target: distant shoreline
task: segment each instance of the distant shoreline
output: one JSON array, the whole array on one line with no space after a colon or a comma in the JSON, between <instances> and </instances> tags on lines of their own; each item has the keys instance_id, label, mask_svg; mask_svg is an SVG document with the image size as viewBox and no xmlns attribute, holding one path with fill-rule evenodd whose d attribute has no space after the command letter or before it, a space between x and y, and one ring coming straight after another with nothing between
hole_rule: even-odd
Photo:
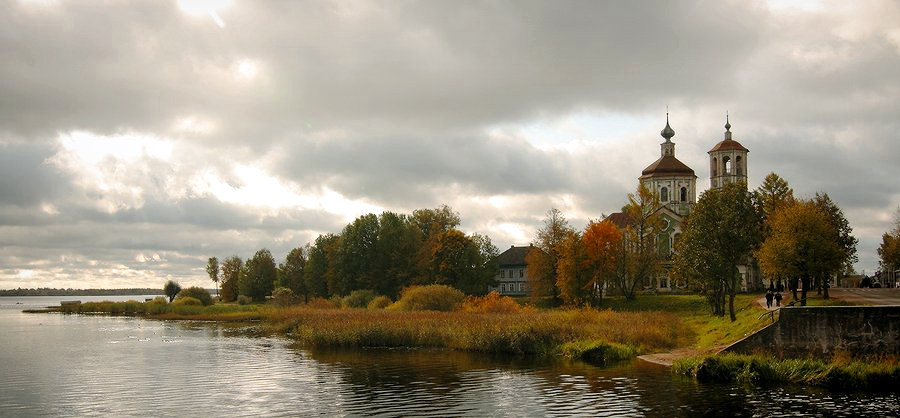
<instances>
[{"instance_id":1,"label":"distant shoreline","mask_svg":"<svg viewBox=\"0 0 900 418\"><path fill-rule=\"evenodd\" d=\"M0 297L31 296L116 296L139 295L160 295L164 294L161 288L138 288L116 289L64 289L48 288L26 289L16 289L0 290Z\"/></svg>"}]
</instances>

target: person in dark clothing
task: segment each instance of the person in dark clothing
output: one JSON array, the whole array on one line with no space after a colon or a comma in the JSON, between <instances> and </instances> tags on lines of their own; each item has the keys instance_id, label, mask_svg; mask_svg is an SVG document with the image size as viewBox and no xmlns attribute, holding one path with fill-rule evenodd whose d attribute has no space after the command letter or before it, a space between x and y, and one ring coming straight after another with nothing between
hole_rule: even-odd
<instances>
[{"instance_id":1,"label":"person in dark clothing","mask_svg":"<svg viewBox=\"0 0 900 418\"><path fill-rule=\"evenodd\" d=\"M780 292L774 294L775 305L776 307L780 307L780 303L782 299L782 296Z\"/></svg>"},{"instance_id":2,"label":"person in dark clothing","mask_svg":"<svg viewBox=\"0 0 900 418\"><path fill-rule=\"evenodd\" d=\"M767 290L765 296L767 307L767 308L771 309L772 307L773 296L774 296L772 291L771 290Z\"/></svg>"}]
</instances>

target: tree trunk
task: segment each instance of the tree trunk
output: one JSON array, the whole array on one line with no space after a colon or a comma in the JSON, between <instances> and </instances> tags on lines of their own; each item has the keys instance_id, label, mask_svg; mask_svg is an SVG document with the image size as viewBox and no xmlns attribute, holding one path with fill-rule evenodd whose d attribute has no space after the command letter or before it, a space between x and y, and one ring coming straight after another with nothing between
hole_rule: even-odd
<instances>
[{"instance_id":1,"label":"tree trunk","mask_svg":"<svg viewBox=\"0 0 900 418\"><path fill-rule=\"evenodd\" d=\"M804 276L802 280L802 287L803 285L801 296L801 306L806 306L807 304L807 292L810 285L810 280L808 276Z\"/></svg>"},{"instance_id":2,"label":"tree trunk","mask_svg":"<svg viewBox=\"0 0 900 418\"><path fill-rule=\"evenodd\" d=\"M795 278L791 278L790 281L790 286L792 294L793 299L794 301L799 300L797 292L798 284L798 280Z\"/></svg>"},{"instance_id":3,"label":"tree trunk","mask_svg":"<svg viewBox=\"0 0 900 418\"><path fill-rule=\"evenodd\" d=\"M827 300L828 298L829 300L829 293L828 291L829 287L829 283L826 279L823 284L823 298Z\"/></svg>"},{"instance_id":4,"label":"tree trunk","mask_svg":"<svg viewBox=\"0 0 900 418\"><path fill-rule=\"evenodd\" d=\"M734 308L734 302L735 296L733 292L730 292L729 297L729 312L730 318L732 322L736 321L736 316Z\"/></svg>"}]
</instances>

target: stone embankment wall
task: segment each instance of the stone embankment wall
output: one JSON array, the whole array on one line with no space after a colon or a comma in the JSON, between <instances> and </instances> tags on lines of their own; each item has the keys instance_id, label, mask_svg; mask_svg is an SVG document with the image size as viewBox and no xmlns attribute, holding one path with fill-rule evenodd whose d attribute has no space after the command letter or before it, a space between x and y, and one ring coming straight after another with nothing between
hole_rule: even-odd
<instances>
[{"instance_id":1,"label":"stone embankment wall","mask_svg":"<svg viewBox=\"0 0 900 418\"><path fill-rule=\"evenodd\" d=\"M724 351L749 354L760 352L775 354L781 356L793 356L822 355L837 352L847 352L855 355L878 354L900 354L900 306L850 306L846 307L787 307L781 309L778 321L722 350Z\"/></svg>"}]
</instances>

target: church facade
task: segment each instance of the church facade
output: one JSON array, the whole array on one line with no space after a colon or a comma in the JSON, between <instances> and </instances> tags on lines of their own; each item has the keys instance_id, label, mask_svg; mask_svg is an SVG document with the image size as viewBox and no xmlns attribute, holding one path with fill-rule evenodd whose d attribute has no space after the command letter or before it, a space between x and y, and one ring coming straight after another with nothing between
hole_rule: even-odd
<instances>
[{"instance_id":1,"label":"church facade","mask_svg":"<svg viewBox=\"0 0 900 418\"><path fill-rule=\"evenodd\" d=\"M664 222L665 227L659 238L659 251L663 256L662 271L654 281L647 286L662 291L666 291L685 286L671 281L671 272L675 244L678 240L681 232L681 224L692 211L697 199L696 181L697 177L694 170L676 158L675 151L675 144L671 139L676 135L670 125L667 113L666 126L659 134L665 139L660 145L661 149L659 158L642 171L639 182L657 197L659 204L656 210ZM733 139L730 122L726 119L724 139L718 143L709 151L710 185L712 189L720 188L727 184L740 181L747 185L747 156L749 150ZM739 270L743 277L742 288L746 291L760 281L758 269L751 262L749 266L740 266ZM626 220L623 213L613 213L608 218L623 228Z\"/></svg>"}]
</instances>

